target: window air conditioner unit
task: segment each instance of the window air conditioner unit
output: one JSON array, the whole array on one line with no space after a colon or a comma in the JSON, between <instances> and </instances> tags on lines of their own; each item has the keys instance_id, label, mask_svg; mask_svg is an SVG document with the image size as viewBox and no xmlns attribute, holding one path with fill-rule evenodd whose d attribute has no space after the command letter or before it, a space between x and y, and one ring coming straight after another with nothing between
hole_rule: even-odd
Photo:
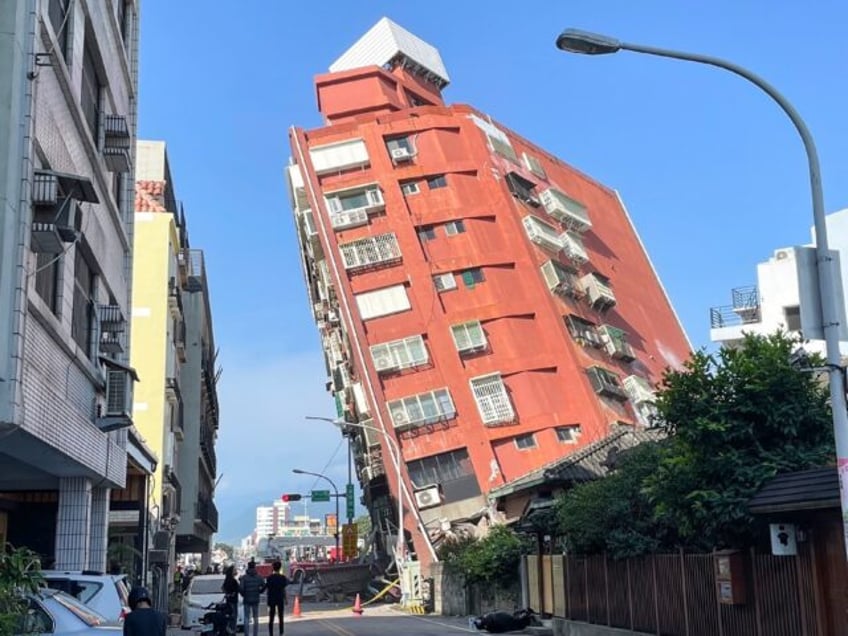
<instances>
[{"instance_id":1,"label":"window air conditioner unit","mask_svg":"<svg viewBox=\"0 0 848 636\"><path fill-rule=\"evenodd\" d=\"M390 370L395 368L395 363L393 357L388 353L376 356L374 359L375 368L379 371L385 371Z\"/></svg>"},{"instance_id":2,"label":"window air conditioner unit","mask_svg":"<svg viewBox=\"0 0 848 636\"><path fill-rule=\"evenodd\" d=\"M396 428L400 427L408 423L409 419L407 414L404 410L398 409L391 413L393 423Z\"/></svg>"},{"instance_id":3,"label":"window air conditioner unit","mask_svg":"<svg viewBox=\"0 0 848 636\"><path fill-rule=\"evenodd\" d=\"M419 509L420 510L440 506L442 502L438 485L432 485L424 489L416 491L415 494L416 503Z\"/></svg>"},{"instance_id":4,"label":"window air conditioner unit","mask_svg":"<svg viewBox=\"0 0 848 636\"><path fill-rule=\"evenodd\" d=\"M396 147L391 150L391 156L393 161L398 162L403 162L411 160L413 157L413 155L409 149L405 147Z\"/></svg>"}]
</instances>

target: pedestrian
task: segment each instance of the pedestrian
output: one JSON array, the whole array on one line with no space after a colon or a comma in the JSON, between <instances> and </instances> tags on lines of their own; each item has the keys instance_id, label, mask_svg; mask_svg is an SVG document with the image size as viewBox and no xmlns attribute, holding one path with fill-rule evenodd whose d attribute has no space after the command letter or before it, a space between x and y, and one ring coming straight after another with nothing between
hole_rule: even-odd
<instances>
[{"instance_id":1,"label":"pedestrian","mask_svg":"<svg viewBox=\"0 0 848 636\"><path fill-rule=\"evenodd\" d=\"M137 586L130 591L128 601L131 611L123 621L123 636L166 636L167 630L167 615L152 608L151 595L145 587Z\"/></svg>"},{"instance_id":2,"label":"pedestrian","mask_svg":"<svg viewBox=\"0 0 848 636\"><path fill-rule=\"evenodd\" d=\"M225 571L225 578L221 589L225 596L225 601L227 604L227 609L228 623L232 633L236 633L237 624L238 602L239 592L240 588L239 583L235 576L235 568L231 564Z\"/></svg>"},{"instance_id":3,"label":"pedestrian","mask_svg":"<svg viewBox=\"0 0 848 636\"><path fill-rule=\"evenodd\" d=\"M239 584L239 590L243 600L244 630L245 636L249 636L250 618L252 615L253 625L253 636L258 636L258 608L261 594L265 591L265 584L263 578L257 574L255 561L251 560L248 564L246 573L241 578Z\"/></svg>"},{"instance_id":4,"label":"pedestrian","mask_svg":"<svg viewBox=\"0 0 848 636\"><path fill-rule=\"evenodd\" d=\"M273 573L265 580L265 586L267 590L267 601L269 613L269 636L274 636L274 628L275 612L279 619L279 633L281 636L284 632L284 607L286 603L286 588L289 583L288 578L280 572L283 564L278 560L273 562L272 567Z\"/></svg>"}]
</instances>

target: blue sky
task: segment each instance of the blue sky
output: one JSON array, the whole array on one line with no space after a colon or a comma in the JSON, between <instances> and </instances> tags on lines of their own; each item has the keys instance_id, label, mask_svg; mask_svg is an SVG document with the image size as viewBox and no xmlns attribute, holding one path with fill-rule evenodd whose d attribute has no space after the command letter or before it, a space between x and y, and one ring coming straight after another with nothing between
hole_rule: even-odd
<instances>
[{"instance_id":1,"label":"blue sky","mask_svg":"<svg viewBox=\"0 0 848 636\"><path fill-rule=\"evenodd\" d=\"M323 391L324 373L317 334L308 309L282 170L288 159L287 129L292 124L309 128L320 126L312 80L384 14L439 48L452 79L445 101L471 104L611 187L619 190L695 347L708 345L708 308L729 302L730 288L755 281L755 264L779 247L808 241L811 217L805 156L791 124L768 98L744 81L718 69L629 53L594 58L562 54L552 44L561 29L570 26L607 33L628 41L719 55L758 72L785 94L803 115L818 142L828 211L848 207L848 83L844 80L848 56L848 4L841 0L683 3L670 0L493 3L489 1L446 2L324 1L318 14L313 4L275 0L241 0L236 10L202 0L146 0L142 5L139 136L167 141L177 196L185 203L192 246L206 250L216 336L224 371L220 386L222 414L218 451L222 481L216 496L221 513L220 538L233 540L247 534L254 526L254 508L288 491L309 490L314 482L291 474L291 468L326 472L341 485L345 480L345 454L330 424L303 421L305 415L334 416L333 400ZM328 505L316 504L310 513L332 512Z\"/></svg>"}]
</instances>

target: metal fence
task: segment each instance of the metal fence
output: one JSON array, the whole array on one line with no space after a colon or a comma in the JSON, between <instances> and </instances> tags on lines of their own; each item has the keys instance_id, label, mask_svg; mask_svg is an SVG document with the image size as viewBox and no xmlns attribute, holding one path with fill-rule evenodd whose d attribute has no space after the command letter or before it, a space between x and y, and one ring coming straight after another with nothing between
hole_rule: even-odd
<instances>
[{"instance_id":1,"label":"metal fence","mask_svg":"<svg viewBox=\"0 0 848 636\"><path fill-rule=\"evenodd\" d=\"M527 558L527 596L531 607L571 620L622 628L665 636L821 636L821 629L817 626L813 561L804 549L795 557L756 554L752 551L747 555L744 582L747 597L744 604L731 605L719 603L713 554L664 554L616 561L602 555L585 557L559 555Z\"/></svg>"}]
</instances>

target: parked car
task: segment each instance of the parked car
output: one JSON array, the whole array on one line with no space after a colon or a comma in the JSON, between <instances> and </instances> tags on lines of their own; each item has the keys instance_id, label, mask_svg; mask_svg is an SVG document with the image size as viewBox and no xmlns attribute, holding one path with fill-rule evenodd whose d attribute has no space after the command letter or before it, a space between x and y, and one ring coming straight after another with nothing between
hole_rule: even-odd
<instances>
[{"instance_id":1,"label":"parked car","mask_svg":"<svg viewBox=\"0 0 848 636\"><path fill-rule=\"evenodd\" d=\"M209 606L224 599L224 595L221 590L225 578L223 574L213 574L209 575L194 575L183 595L181 614L181 625L183 629L191 629L201 626L200 620L208 610ZM237 613L237 628L243 628L243 605L240 597Z\"/></svg>"},{"instance_id":2,"label":"parked car","mask_svg":"<svg viewBox=\"0 0 848 636\"><path fill-rule=\"evenodd\" d=\"M129 611L128 601L129 587L125 575L112 575L94 571L64 571L48 570L43 572L45 582L48 587L62 591L78 600L113 622L122 622Z\"/></svg>"},{"instance_id":3,"label":"parked car","mask_svg":"<svg viewBox=\"0 0 848 636\"><path fill-rule=\"evenodd\" d=\"M118 636L122 634L122 627L112 622L75 598L60 591L51 589L43 589L39 593L26 596L27 612L18 618L15 633L24 635L41 634L50 634L54 636Z\"/></svg>"}]
</instances>

